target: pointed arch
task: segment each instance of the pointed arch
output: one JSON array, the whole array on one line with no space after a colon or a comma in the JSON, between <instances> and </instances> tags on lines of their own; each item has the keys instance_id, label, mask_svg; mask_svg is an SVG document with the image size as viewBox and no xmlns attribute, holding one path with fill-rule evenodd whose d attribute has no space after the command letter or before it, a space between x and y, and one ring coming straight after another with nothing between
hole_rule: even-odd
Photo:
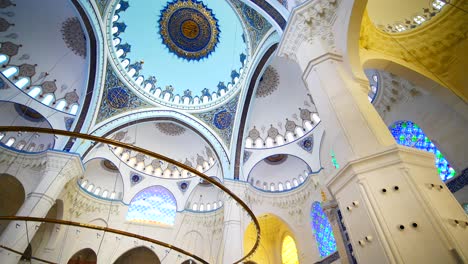
<instances>
[{"instance_id":1,"label":"pointed arch","mask_svg":"<svg viewBox=\"0 0 468 264\"><path fill-rule=\"evenodd\" d=\"M150 249L146 247L142 246L134 248L133 248L129 250L120 256L114 263L115 264L139 263L143 264L147 263L156 264L161 264L160 260L156 254Z\"/></svg>"},{"instance_id":2,"label":"pointed arch","mask_svg":"<svg viewBox=\"0 0 468 264\"><path fill-rule=\"evenodd\" d=\"M78 251L68 260L67 264L93 264L97 263L97 256L95 252L95 251L90 248L86 248Z\"/></svg>"}]
</instances>

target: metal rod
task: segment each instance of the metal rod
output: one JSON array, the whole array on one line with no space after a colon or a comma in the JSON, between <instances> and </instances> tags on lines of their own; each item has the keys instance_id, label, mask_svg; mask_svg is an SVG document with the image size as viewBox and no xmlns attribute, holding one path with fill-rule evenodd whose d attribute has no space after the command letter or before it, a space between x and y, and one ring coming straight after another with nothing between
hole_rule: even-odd
<instances>
[{"instance_id":1,"label":"metal rod","mask_svg":"<svg viewBox=\"0 0 468 264\"><path fill-rule=\"evenodd\" d=\"M258 221L253 212L244 201L223 185L217 181L191 167L160 154L150 151L146 149L111 139L70 131L48 128L44 128L20 126L0 126L0 131L9 132L32 132L50 134L54 134L84 139L98 142L128 149L145 154L154 158L160 159L173 164L194 174L213 184L231 197L248 213L252 220L256 229L257 233L255 244L247 254L233 263L236 264L241 262L251 257L259 246L260 242L260 226Z\"/></svg>"},{"instance_id":2,"label":"metal rod","mask_svg":"<svg viewBox=\"0 0 468 264\"><path fill-rule=\"evenodd\" d=\"M116 234L135 238L152 243L177 251L194 259L203 263L208 264L208 262L197 256L180 248L170 244L154 239L144 236L129 232L111 228L77 222L71 221L48 218L31 217L19 216L0 216L0 220L21 221L42 222L58 224L73 226L103 231Z\"/></svg>"},{"instance_id":3,"label":"metal rod","mask_svg":"<svg viewBox=\"0 0 468 264\"><path fill-rule=\"evenodd\" d=\"M17 254L23 256L23 253L22 253L18 251L3 245L0 245L0 248L2 248L9 251ZM31 259L37 260L45 263L52 264L56 264L58 263L48 261L43 259L32 256L31 255Z\"/></svg>"}]
</instances>

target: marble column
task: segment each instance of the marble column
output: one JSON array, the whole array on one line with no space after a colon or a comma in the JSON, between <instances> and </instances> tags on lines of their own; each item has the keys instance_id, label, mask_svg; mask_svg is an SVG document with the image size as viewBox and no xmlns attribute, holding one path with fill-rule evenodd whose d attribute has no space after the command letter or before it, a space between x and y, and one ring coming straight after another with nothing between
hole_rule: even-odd
<instances>
[{"instance_id":1,"label":"marble column","mask_svg":"<svg viewBox=\"0 0 468 264\"><path fill-rule=\"evenodd\" d=\"M350 71L349 56L349 31L352 11L357 1L313 0L294 10L291 16L278 54L295 60L303 71L303 79L312 96L325 129L325 135L321 147L321 159L323 168L320 177L321 183L327 187L335 198L342 213L358 263L468 263L468 218L451 193L440 179L434 164L434 156L430 153L397 145L384 123L367 98L368 85L366 80L355 75ZM334 153L333 162L329 153Z\"/></svg>"}]
</instances>

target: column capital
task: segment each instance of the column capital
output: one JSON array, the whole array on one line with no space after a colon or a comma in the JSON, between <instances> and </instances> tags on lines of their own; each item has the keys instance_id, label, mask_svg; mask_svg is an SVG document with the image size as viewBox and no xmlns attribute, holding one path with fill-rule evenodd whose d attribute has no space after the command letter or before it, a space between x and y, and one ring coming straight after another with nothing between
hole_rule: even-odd
<instances>
[{"instance_id":1,"label":"column capital","mask_svg":"<svg viewBox=\"0 0 468 264\"><path fill-rule=\"evenodd\" d=\"M336 50L335 42L331 27L335 20L336 9L339 5L340 0L312 0L294 9L290 17L287 27L283 33L283 37L278 48L278 56L292 59L296 61L299 59L296 56L299 47L305 42L312 42L316 39L320 39L328 44L329 48L332 50Z\"/></svg>"},{"instance_id":2,"label":"column capital","mask_svg":"<svg viewBox=\"0 0 468 264\"><path fill-rule=\"evenodd\" d=\"M68 181L73 178L81 175L85 172L79 155L68 153L52 151L47 151L46 154L47 159L45 164L44 171L46 173L59 174L56 176L61 176L66 177Z\"/></svg>"}]
</instances>

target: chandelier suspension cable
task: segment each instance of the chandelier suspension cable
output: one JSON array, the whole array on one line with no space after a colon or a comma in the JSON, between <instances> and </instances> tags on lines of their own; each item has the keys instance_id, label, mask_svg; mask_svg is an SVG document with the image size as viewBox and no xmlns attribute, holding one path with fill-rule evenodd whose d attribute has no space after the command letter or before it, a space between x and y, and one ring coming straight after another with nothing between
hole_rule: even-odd
<instances>
[{"instance_id":1,"label":"chandelier suspension cable","mask_svg":"<svg viewBox=\"0 0 468 264\"><path fill-rule=\"evenodd\" d=\"M182 168L200 177L214 185L229 195L249 214L255 226L257 233L256 242L250 251L240 259L233 263L240 263L252 255L258 247L260 242L260 225L252 210L247 205L243 200L222 184L206 175L191 167L165 156L140 147L134 146L114 140L91 135L74 132L63 130L58 130L47 128L26 127L16 126L12 127L4 126L0 126L0 131L21 131L54 134L75 138L79 138L112 145L118 147L126 148L138 152L151 156L151 157L160 159ZM171 245L170 249L175 247Z\"/></svg>"},{"instance_id":2,"label":"chandelier suspension cable","mask_svg":"<svg viewBox=\"0 0 468 264\"><path fill-rule=\"evenodd\" d=\"M108 225L110 219L110 215L112 210L112 206L114 201L112 200L110 200L109 206L109 210L107 214L106 221L106 225ZM99 255L100 249L101 249L102 243L106 234L106 231L104 231L102 235L102 237L99 243L98 249L97 250L96 255ZM116 192L117 181L118 179L118 175L117 175L114 181L113 192ZM116 172L115 174L120 174L120 170L119 173ZM77 188L77 194L79 190Z\"/></svg>"},{"instance_id":3,"label":"chandelier suspension cable","mask_svg":"<svg viewBox=\"0 0 468 264\"><path fill-rule=\"evenodd\" d=\"M19 255L23 255L24 254L18 251L3 245L0 245L0 248L4 249L11 252L15 253ZM32 256L31 255L31 260L37 260L41 262L43 262L49 264L56 264L56 263L48 261L49 260L46 260Z\"/></svg>"}]
</instances>

